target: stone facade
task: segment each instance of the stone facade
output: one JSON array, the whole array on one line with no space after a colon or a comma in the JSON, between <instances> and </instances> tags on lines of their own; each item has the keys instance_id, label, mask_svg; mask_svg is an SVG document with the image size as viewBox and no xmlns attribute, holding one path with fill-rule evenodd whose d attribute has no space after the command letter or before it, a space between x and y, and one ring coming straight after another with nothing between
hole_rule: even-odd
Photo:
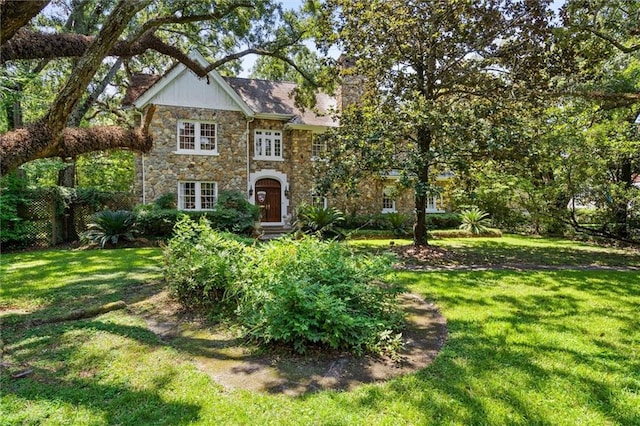
<instances>
[{"instance_id":1,"label":"stone facade","mask_svg":"<svg viewBox=\"0 0 640 426\"><path fill-rule=\"evenodd\" d=\"M151 152L136 159L136 190L141 202L149 203L166 193L177 193L178 181L218 181L218 190L230 190L245 191L247 180L246 151L247 141L247 132L246 121L240 112L211 110L200 108L168 107L158 105L149 129L154 136L154 145ZM177 153L177 128L179 120L187 120L208 121L217 123L217 135L218 155L202 155Z\"/></svg>"}]
</instances>

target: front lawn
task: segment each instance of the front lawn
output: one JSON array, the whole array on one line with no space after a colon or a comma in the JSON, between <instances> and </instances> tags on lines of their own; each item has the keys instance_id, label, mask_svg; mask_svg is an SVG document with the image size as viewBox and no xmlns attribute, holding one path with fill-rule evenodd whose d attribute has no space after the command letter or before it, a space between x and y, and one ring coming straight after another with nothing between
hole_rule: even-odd
<instances>
[{"instance_id":1,"label":"front lawn","mask_svg":"<svg viewBox=\"0 0 640 426\"><path fill-rule=\"evenodd\" d=\"M365 385L352 392L320 392L298 398L225 389L192 362L197 355L216 356L215 348L197 346L197 335L188 346L163 340L150 331L140 314L161 288L161 252L156 249L124 249L103 251L48 251L2 255L0 300L3 353L0 384L0 425L27 424L275 424L496 424L623 425L640 424L640 280L638 271L576 270L520 272L512 271L399 272L396 279L438 305L448 322L449 338L435 362L425 370L380 384ZM476 244L482 257L493 252L499 258L517 253L535 253L536 260L558 265L570 264L556 259L560 252L575 265L601 263L639 265L637 254L559 241L508 237L503 239L450 241L445 244L465 244L471 254ZM85 320L34 326L30 320L46 318L84 306L98 305L117 300L127 301L128 308ZM24 378L12 378L13 374L31 370Z\"/></svg>"}]
</instances>

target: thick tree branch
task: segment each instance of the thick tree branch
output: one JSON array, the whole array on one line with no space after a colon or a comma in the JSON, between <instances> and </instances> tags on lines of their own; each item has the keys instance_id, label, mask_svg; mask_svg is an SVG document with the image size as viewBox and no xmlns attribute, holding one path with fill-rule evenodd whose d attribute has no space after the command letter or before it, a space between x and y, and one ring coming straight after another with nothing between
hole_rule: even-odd
<instances>
[{"instance_id":1,"label":"thick tree branch","mask_svg":"<svg viewBox=\"0 0 640 426\"><path fill-rule=\"evenodd\" d=\"M28 1L20 0L16 1L0 0L0 18L2 22L0 29L0 45L11 38L35 16L51 1L49 0L34 0Z\"/></svg>"},{"instance_id":2,"label":"thick tree branch","mask_svg":"<svg viewBox=\"0 0 640 426\"><path fill-rule=\"evenodd\" d=\"M63 158L74 157L87 152L124 148L147 153L152 147L152 137L142 128L129 129L115 126L101 126L86 128L66 128L62 131L61 140L57 145L49 145L50 141L58 136L43 122L38 122L27 127L14 130L0 135L0 174L4 175L24 163L39 158L61 157Z\"/></svg>"}]
</instances>

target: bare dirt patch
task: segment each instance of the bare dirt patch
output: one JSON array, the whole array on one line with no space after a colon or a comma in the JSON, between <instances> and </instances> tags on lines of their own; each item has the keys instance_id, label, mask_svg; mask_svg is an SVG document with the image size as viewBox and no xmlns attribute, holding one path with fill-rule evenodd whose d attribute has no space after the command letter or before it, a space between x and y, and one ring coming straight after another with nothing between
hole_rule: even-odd
<instances>
[{"instance_id":1,"label":"bare dirt patch","mask_svg":"<svg viewBox=\"0 0 640 426\"><path fill-rule=\"evenodd\" d=\"M403 334L404 348L399 361L371 356L357 357L344 353L315 352L304 356L279 353L267 353L257 354L255 348L248 347L225 329L218 327L209 327L193 318L189 318L179 311L179 305L172 301L166 293L162 292L133 309L144 317L149 328L168 344L191 354L197 367L227 389L244 389L269 393L281 393L294 396L327 389L350 390L364 383L382 381L424 368L433 361L446 339L446 322L435 306L425 301L417 295L405 293L401 297L402 305L407 317L407 324Z\"/></svg>"}]
</instances>

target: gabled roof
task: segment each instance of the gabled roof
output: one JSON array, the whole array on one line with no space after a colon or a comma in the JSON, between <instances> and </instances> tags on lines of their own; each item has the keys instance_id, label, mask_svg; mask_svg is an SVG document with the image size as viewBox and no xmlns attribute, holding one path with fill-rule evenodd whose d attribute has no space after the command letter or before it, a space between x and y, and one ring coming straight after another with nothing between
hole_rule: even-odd
<instances>
[{"instance_id":1,"label":"gabled roof","mask_svg":"<svg viewBox=\"0 0 640 426\"><path fill-rule=\"evenodd\" d=\"M235 101L246 116L284 120L292 125L333 127L339 125L332 117L332 112L336 107L336 101L334 97L321 93L316 95L316 106L312 109L301 109L296 106L293 93L297 84L289 82L277 82L265 80L238 78L223 78L215 71L211 71L208 76L215 82ZM151 101L153 97L188 69L182 64L178 64L170 69L162 76L146 74L135 74L132 78L123 101L123 105L131 105L141 108ZM207 61L197 52L192 52L191 57L204 65Z\"/></svg>"},{"instance_id":2,"label":"gabled roof","mask_svg":"<svg viewBox=\"0 0 640 426\"><path fill-rule=\"evenodd\" d=\"M257 115L277 115L290 116L290 124L296 124L316 126L337 126L331 115L336 106L335 98L323 93L316 94L316 106L312 109L307 108L303 110L296 106L293 93L297 85L291 82L278 82L265 80L226 77L225 80L243 100Z\"/></svg>"}]
</instances>

